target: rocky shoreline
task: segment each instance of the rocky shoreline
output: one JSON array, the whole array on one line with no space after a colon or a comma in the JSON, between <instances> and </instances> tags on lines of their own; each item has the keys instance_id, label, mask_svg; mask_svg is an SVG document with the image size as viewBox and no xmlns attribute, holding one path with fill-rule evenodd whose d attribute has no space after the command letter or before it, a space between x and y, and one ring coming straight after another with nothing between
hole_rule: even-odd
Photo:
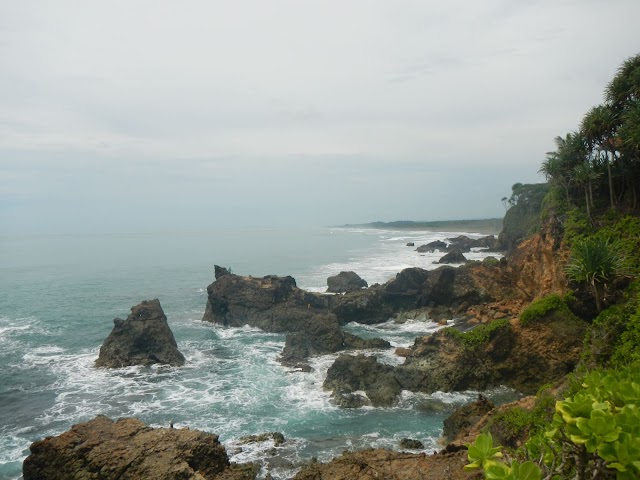
<instances>
[{"instance_id":1,"label":"rocky shoreline","mask_svg":"<svg viewBox=\"0 0 640 480\"><path fill-rule=\"evenodd\" d=\"M559 267L541 268L539 263L554 263L547 253L557 251L556 238L541 233L518 247L507 259L463 264L459 267L443 266L433 270L407 268L386 283L366 287L350 274L338 280L338 294L330 295L301 291L292 277L267 276L259 278L232 274L227 268L215 266L215 281L208 286L204 321L232 327L253 326L268 332L286 333L286 341L279 361L286 367L308 370L310 356L341 352L327 373L323 387L331 392L334 403L342 408L392 407L403 390L418 392L483 390L505 384L525 394L534 391L543 383L555 381L570 372L578 361L585 325L578 320L568 325L549 315L532 325L525 325L517 318L522 307L538 296L563 289ZM111 420L101 417L73 427L69 432L34 443L24 466L25 478L60 478L44 470L54 464L60 472L87 471L78 478L139 478L145 467L181 473L179 477L169 475L154 478L256 478L256 466L231 467L215 435L181 429L151 429L132 419ZM392 478L474 478L460 469L467 459L463 447L454 443L436 457L380 450L346 453L327 464L313 462L300 470L295 479L349 478L375 478L374 474ZM157 299L134 306L128 320L114 319L114 330L105 342L95 366L104 367L157 363L180 365L184 363ZM392 318L399 323L413 317L445 322L456 317L458 328L446 328L426 337L418 337L410 348L396 351L405 361L396 367L379 363L375 357L358 353L363 350L391 348L390 342L380 339L364 339L344 331L343 326L352 322L370 325L385 322ZM495 237L473 242L460 237L449 245L427 245L418 248L439 248L462 255L463 250L476 247L497 248ZM141 438L145 436L163 438L171 444L185 446L185 451L168 446L150 450ZM137 447L123 447L122 434L143 449L130 458L113 450L131 452ZM202 453L218 459L214 467L198 459ZM167 460L161 467L152 463L157 451ZM460 333L472 328L473 336Z\"/></svg>"}]
</instances>

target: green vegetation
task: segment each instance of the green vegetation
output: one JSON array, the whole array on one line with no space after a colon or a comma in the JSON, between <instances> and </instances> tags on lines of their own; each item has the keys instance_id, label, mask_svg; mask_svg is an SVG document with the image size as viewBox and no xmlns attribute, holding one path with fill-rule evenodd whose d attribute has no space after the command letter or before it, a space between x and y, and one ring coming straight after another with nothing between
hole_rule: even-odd
<instances>
[{"instance_id":1,"label":"green vegetation","mask_svg":"<svg viewBox=\"0 0 640 480\"><path fill-rule=\"evenodd\" d=\"M508 201L505 197L503 200L509 207L505 215L503 229L499 237L500 243L503 248L507 250L511 250L523 239L540 229L540 215L543 201L549 190L549 185L545 184L525 184L517 183L512 186L512 194Z\"/></svg>"},{"instance_id":2,"label":"green vegetation","mask_svg":"<svg viewBox=\"0 0 640 480\"><path fill-rule=\"evenodd\" d=\"M493 218L491 219L450 220L442 221L409 221L375 222L363 224L352 224L342 225L342 227L355 227L401 229L420 229L459 232L474 232L490 234L498 234L502 228L503 220L499 218Z\"/></svg>"},{"instance_id":3,"label":"green vegetation","mask_svg":"<svg viewBox=\"0 0 640 480\"><path fill-rule=\"evenodd\" d=\"M556 402L555 411L551 425L544 433L532 437L522 451L515 453L509 464L502 461L503 455L500 447L494 447L491 434L481 434L473 445L469 445L468 456L470 463L465 469L482 468L486 478L519 480L549 478L558 480L568 478L585 479L589 478L627 480L635 479L640 476L640 365L634 363L628 367L605 371L595 370L583 377L581 390L561 401ZM518 455L535 461L518 462Z\"/></svg>"},{"instance_id":4,"label":"green vegetation","mask_svg":"<svg viewBox=\"0 0 640 480\"><path fill-rule=\"evenodd\" d=\"M521 323L524 325L529 325L546 317L548 313L556 311L566 317L570 317L575 318L575 316L570 310L568 304L574 300L573 294L569 293L562 296L556 294L552 294L534 301L526 308L522 312L520 316Z\"/></svg>"},{"instance_id":5,"label":"green vegetation","mask_svg":"<svg viewBox=\"0 0 640 480\"><path fill-rule=\"evenodd\" d=\"M602 312L605 289L616 277L627 275L629 271L626 262L626 257L619 242L598 236L593 236L576 241L573 246L570 260L565 269L568 277L574 281L586 283L591 286L596 303L597 311Z\"/></svg>"},{"instance_id":6,"label":"green vegetation","mask_svg":"<svg viewBox=\"0 0 640 480\"><path fill-rule=\"evenodd\" d=\"M553 228L552 234L571 250L565 272L576 294L550 295L534 302L520 314L522 325L553 319L555 325L570 325L574 320L594 317L593 302L598 313L587 332L582 359L578 368L564 383L565 398L558 401L546 389L538 394L535 407L530 411L515 407L496 414L483 434L469 448L469 469L482 469L488 479L614 479L622 480L640 478L640 288L640 207L637 196L640 183L640 54L624 62L605 90L605 102L588 110L576 130L555 138L556 151L547 153L539 171L549 180L541 202L530 186L515 185L502 237L515 242L527 235L542 221ZM500 448L494 446L493 437L512 449L503 455ZM468 344L480 344L487 336L479 331L478 338ZM530 188L522 198L522 209L518 211L524 187ZM531 214L523 206L531 202Z\"/></svg>"},{"instance_id":7,"label":"green vegetation","mask_svg":"<svg viewBox=\"0 0 640 480\"><path fill-rule=\"evenodd\" d=\"M508 319L492 321L491 323L479 325L470 331L462 332L452 327L444 328L443 333L468 348L474 348L482 346L488 343L498 330L506 328L507 329L511 328L510 323Z\"/></svg>"}]
</instances>

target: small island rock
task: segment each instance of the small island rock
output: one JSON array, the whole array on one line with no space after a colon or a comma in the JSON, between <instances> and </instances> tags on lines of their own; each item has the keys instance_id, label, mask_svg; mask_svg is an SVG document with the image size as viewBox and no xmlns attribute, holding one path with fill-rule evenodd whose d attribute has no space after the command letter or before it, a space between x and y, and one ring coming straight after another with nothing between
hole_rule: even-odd
<instances>
[{"instance_id":1,"label":"small island rock","mask_svg":"<svg viewBox=\"0 0 640 480\"><path fill-rule=\"evenodd\" d=\"M437 263L444 264L448 264L465 263L467 260L461 251L457 249L454 249L442 257Z\"/></svg>"},{"instance_id":2,"label":"small island rock","mask_svg":"<svg viewBox=\"0 0 640 480\"><path fill-rule=\"evenodd\" d=\"M179 366L185 364L185 358L179 350L173 334L168 325L166 316L163 311L158 299L145 301L131 308L131 314L124 320L118 318L114 319L114 327L100 349L99 357L94 364L98 367L117 368L134 365L150 365L158 363Z\"/></svg>"},{"instance_id":3,"label":"small island rock","mask_svg":"<svg viewBox=\"0 0 640 480\"><path fill-rule=\"evenodd\" d=\"M336 275L328 278L327 283L328 287L326 292L333 293L344 293L358 290L362 288L366 288L368 286L367 282L354 272L350 271L347 272L343 271Z\"/></svg>"}]
</instances>

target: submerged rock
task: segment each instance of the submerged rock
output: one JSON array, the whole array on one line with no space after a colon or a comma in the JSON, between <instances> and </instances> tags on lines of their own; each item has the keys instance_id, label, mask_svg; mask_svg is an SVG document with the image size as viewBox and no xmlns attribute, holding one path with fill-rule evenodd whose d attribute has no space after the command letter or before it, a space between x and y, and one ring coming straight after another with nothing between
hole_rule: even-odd
<instances>
[{"instance_id":1,"label":"submerged rock","mask_svg":"<svg viewBox=\"0 0 640 480\"><path fill-rule=\"evenodd\" d=\"M424 445L421 441L413 439L406 438L402 438L399 443L399 447L403 449L413 449L415 450L420 449L424 449Z\"/></svg>"},{"instance_id":2,"label":"submerged rock","mask_svg":"<svg viewBox=\"0 0 640 480\"><path fill-rule=\"evenodd\" d=\"M117 368L134 365L150 365L158 363L179 366L185 364L185 358L177 348L177 344L158 299L145 301L131 308L131 314L124 320L118 318L114 319L114 327L100 349L99 357L94 364L98 367Z\"/></svg>"},{"instance_id":3,"label":"submerged rock","mask_svg":"<svg viewBox=\"0 0 640 480\"><path fill-rule=\"evenodd\" d=\"M359 290L368 287L367 282L361 278L358 274L352 271L343 271L338 274L327 278L327 286L328 284L327 292L332 293L344 293Z\"/></svg>"},{"instance_id":4,"label":"submerged rock","mask_svg":"<svg viewBox=\"0 0 640 480\"><path fill-rule=\"evenodd\" d=\"M75 425L68 431L56 437L49 437L33 443L30 448L31 453L23 463L23 475L25 480L46 480L88 479L119 480L150 478L159 480L188 479L198 480L221 478L232 480L252 479L256 477L258 468L252 465L232 467L223 446L219 443L217 435L189 429L153 428L146 426L139 420L130 418L114 421L104 416L98 416L93 420Z\"/></svg>"}]
</instances>

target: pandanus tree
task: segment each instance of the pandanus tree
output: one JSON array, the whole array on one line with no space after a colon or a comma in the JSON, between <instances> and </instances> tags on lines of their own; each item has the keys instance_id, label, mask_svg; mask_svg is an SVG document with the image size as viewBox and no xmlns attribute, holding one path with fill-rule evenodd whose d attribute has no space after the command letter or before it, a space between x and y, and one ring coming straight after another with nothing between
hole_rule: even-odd
<instances>
[{"instance_id":1,"label":"pandanus tree","mask_svg":"<svg viewBox=\"0 0 640 480\"><path fill-rule=\"evenodd\" d=\"M615 209L615 196L613 183L612 166L615 162L617 145L616 136L616 132L619 125L619 116L615 110L611 105L599 105L591 109L585 116L581 125L581 133L592 150L599 149L610 155L610 159L607 159L606 165L607 169L610 201L610 205L611 209Z\"/></svg>"},{"instance_id":2,"label":"pandanus tree","mask_svg":"<svg viewBox=\"0 0 640 480\"><path fill-rule=\"evenodd\" d=\"M591 288L595 298L596 306L598 313L602 310L604 300L605 288L617 277L624 276L629 273L625 255L618 242L598 237L588 237L575 243L573 247L570 259L565 270L568 277L574 281L587 283Z\"/></svg>"}]
</instances>

